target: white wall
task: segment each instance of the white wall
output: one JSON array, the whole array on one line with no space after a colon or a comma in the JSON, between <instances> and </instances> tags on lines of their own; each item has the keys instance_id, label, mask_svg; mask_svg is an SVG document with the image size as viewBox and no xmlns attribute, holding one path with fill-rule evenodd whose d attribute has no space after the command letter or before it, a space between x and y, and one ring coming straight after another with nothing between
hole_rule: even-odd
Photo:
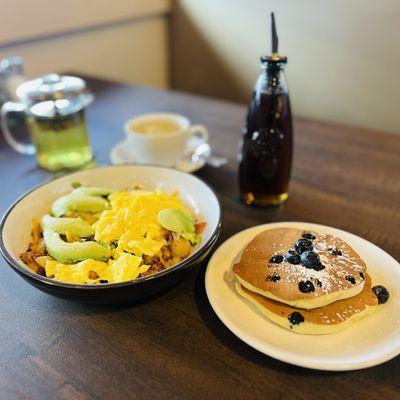
<instances>
[{"instance_id":1,"label":"white wall","mask_svg":"<svg viewBox=\"0 0 400 400\"><path fill-rule=\"evenodd\" d=\"M170 0L34 0L0 0L1 17L0 30L0 58L10 55L18 55L23 57L28 77L36 77L50 72L75 71L124 82L138 83L161 87L169 87L169 20Z\"/></svg>"},{"instance_id":2,"label":"white wall","mask_svg":"<svg viewBox=\"0 0 400 400\"><path fill-rule=\"evenodd\" d=\"M295 115L400 133L400 0L333 0L329 1L307 0L179 0L173 9L172 62L172 81L175 88L234 100L247 101L259 71L259 56L267 51L267 17L270 11L276 11L281 53L286 54L289 60L287 71L291 97Z\"/></svg>"}]
</instances>

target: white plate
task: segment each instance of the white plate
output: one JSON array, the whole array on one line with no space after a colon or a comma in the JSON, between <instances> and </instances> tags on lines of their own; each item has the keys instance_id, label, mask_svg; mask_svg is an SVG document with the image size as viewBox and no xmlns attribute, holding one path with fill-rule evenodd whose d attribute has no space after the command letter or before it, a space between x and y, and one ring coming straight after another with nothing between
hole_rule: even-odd
<instances>
[{"instance_id":1,"label":"white plate","mask_svg":"<svg viewBox=\"0 0 400 400\"><path fill-rule=\"evenodd\" d=\"M400 266L398 262L377 246L359 237L344 231L321 225L298 222L284 222L261 225L243 231L235 235L222 244L213 255L208 265L205 278L206 291L210 302L217 315L228 328L243 341L263 353L285 362L304 367L323 370L333 370L337 371L361 369L382 363L400 354ZM373 285L381 284L388 288L391 297L387 303L379 306L374 313L343 331L328 335L301 335L286 330L268 320L249 302L236 293L230 272L232 260L243 247L258 233L276 227L293 227L332 234L348 242L360 255L366 263Z\"/></svg>"},{"instance_id":2,"label":"white plate","mask_svg":"<svg viewBox=\"0 0 400 400\"><path fill-rule=\"evenodd\" d=\"M115 145L112 149L110 153L110 160L112 164L116 165L130 163L137 163L134 153L131 151L129 146L126 141L121 141ZM175 164L174 168L188 173L192 173L202 168L206 163L208 157L196 157L194 161L191 157L186 157ZM188 143L193 153L200 144L194 140Z\"/></svg>"}]
</instances>

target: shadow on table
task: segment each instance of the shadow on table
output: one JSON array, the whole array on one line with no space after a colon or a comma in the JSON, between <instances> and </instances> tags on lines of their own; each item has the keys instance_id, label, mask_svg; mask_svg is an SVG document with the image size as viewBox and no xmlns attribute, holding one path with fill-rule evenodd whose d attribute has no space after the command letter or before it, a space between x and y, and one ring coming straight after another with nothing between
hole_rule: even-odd
<instances>
[{"instance_id":1,"label":"shadow on table","mask_svg":"<svg viewBox=\"0 0 400 400\"><path fill-rule=\"evenodd\" d=\"M290 374L294 374L326 376L337 375L339 372L321 371L308 369L288 364L267 356L248 345L233 334L220 320L213 310L208 300L205 289L205 273L207 265L203 265L197 276L195 287L195 300L200 316L209 330L221 343L224 346L246 360L264 367L271 368Z\"/></svg>"},{"instance_id":2,"label":"shadow on table","mask_svg":"<svg viewBox=\"0 0 400 400\"><path fill-rule=\"evenodd\" d=\"M25 298L20 300L25 304L35 309L40 306L42 310L63 315L80 315L84 316L99 315L110 315L135 309L142 306L149 305L155 302L163 301L164 296L176 287L172 285L172 287L164 290L156 294L137 300L129 302L112 304L97 304L85 303L61 298L44 293L35 290L32 294L33 296L27 302ZM41 303L38 307L37 303Z\"/></svg>"}]
</instances>

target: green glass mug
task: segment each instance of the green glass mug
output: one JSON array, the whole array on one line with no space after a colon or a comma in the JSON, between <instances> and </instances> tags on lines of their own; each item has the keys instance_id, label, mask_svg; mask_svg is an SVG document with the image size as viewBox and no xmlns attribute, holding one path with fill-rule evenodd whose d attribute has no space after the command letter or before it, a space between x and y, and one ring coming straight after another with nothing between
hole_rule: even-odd
<instances>
[{"instance_id":1,"label":"green glass mug","mask_svg":"<svg viewBox=\"0 0 400 400\"><path fill-rule=\"evenodd\" d=\"M1 109L1 124L4 136L9 145L16 151L23 154L35 154L39 165L48 170L55 171L63 169L74 169L83 166L92 159L92 151L89 140L87 125L85 119L84 110L93 100L93 95L87 91L85 82L80 78L68 76L60 76L56 74L52 74L21 84L17 89L17 96L20 102L6 102ZM26 122L30 135L32 144L23 143L15 139L9 128L8 115L12 112L24 113Z\"/></svg>"}]
</instances>

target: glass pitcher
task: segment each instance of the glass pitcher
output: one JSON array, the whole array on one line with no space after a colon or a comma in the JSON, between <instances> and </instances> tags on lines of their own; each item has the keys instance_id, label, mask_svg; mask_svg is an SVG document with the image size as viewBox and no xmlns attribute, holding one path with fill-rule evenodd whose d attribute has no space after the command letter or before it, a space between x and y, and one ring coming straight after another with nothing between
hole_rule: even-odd
<instances>
[{"instance_id":1,"label":"glass pitcher","mask_svg":"<svg viewBox=\"0 0 400 400\"><path fill-rule=\"evenodd\" d=\"M19 85L16 91L18 102L6 102L1 109L1 126L6 140L13 149L22 154L35 154L39 165L48 170L54 171L64 169L72 169L81 167L92 159L92 151L89 141L87 127L83 110L93 101L94 97L86 88L86 84L81 78L70 76L61 76L57 74L50 74L40 78L29 81ZM14 137L9 128L8 117L10 112L20 112L25 114L26 120L32 143L22 143Z\"/></svg>"}]
</instances>

